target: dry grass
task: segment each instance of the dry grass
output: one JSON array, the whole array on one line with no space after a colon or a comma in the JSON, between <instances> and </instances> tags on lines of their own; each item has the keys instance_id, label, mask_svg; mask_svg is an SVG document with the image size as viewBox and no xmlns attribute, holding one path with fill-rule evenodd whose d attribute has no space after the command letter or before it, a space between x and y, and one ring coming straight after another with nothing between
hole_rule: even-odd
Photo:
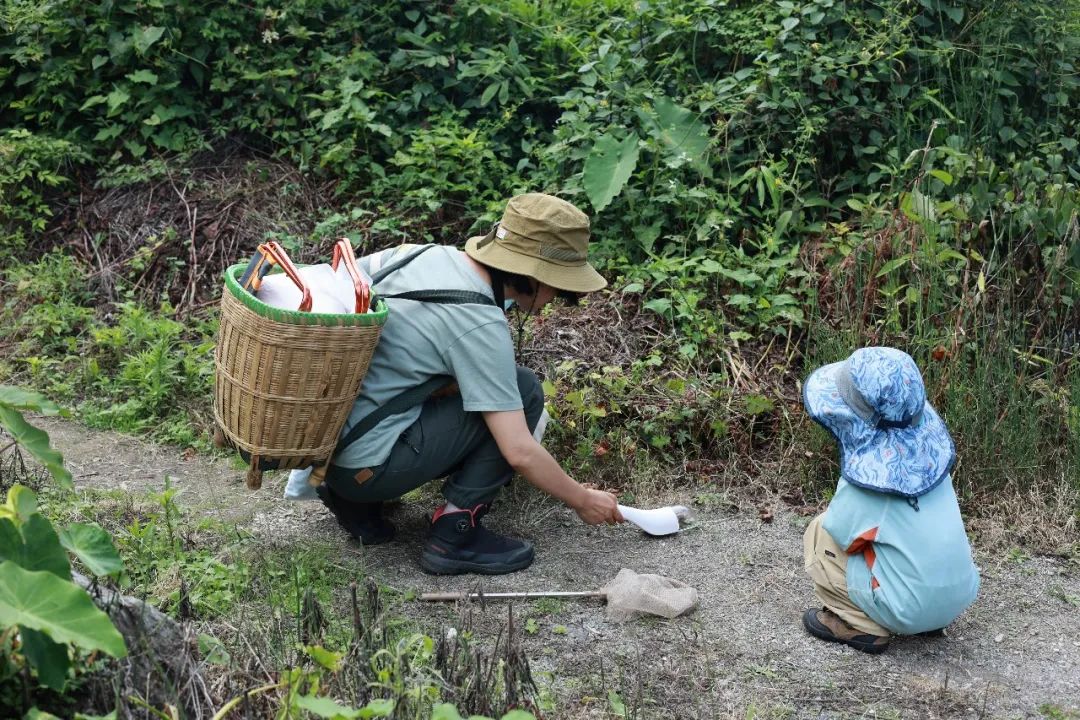
<instances>
[{"instance_id":1,"label":"dry grass","mask_svg":"<svg viewBox=\"0 0 1080 720\"><path fill-rule=\"evenodd\" d=\"M212 302L219 292L221 274L227 266L250 256L258 243L274 232L309 237L316 219L325 215L330 188L316 183L289 165L266 159L259 159L235 149L198 157L189 165L178 169L169 165L149 166L145 174L130 184L99 189L85 188L66 205L61 207L48 239L68 245L93 271L88 280L102 301L115 301L118 278L126 278L139 297L154 302L166 296L180 311L196 310Z\"/></svg>"}]
</instances>

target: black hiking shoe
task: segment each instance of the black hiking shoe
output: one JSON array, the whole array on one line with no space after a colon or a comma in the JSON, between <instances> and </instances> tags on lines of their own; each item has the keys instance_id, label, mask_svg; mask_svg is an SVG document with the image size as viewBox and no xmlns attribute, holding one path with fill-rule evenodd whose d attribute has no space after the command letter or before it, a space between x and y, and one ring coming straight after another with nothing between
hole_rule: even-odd
<instances>
[{"instance_id":1,"label":"black hiking shoe","mask_svg":"<svg viewBox=\"0 0 1080 720\"><path fill-rule=\"evenodd\" d=\"M447 512L444 506L435 512L419 565L424 571L432 574L449 575L465 573L473 573L493 575L510 573L528 567L534 559L534 550L530 543L495 533L480 525L480 520L490 507L490 504L479 504L472 508Z\"/></svg>"},{"instance_id":2,"label":"black hiking shoe","mask_svg":"<svg viewBox=\"0 0 1080 720\"><path fill-rule=\"evenodd\" d=\"M325 506L332 512L340 526L362 545L374 545L389 542L395 536L395 527L383 517L383 502L364 503L352 502L336 494L327 485L323 484L316 487L316 493Z\"/></svg>"},{"instance_id":3,"label":"black hiking shoe","mask_svg":"<svg viewBox=\"0 0 1080 720\"><path fill-rule=\"evenodd\" d=\"M818 609L812 608L805 611L803 618L803 624L807 631L814 636L827 641L843 643L863 652L874 654L882 653L889 646L890 637L861 633L827 608Z\"/></svg>"}]
</instances>

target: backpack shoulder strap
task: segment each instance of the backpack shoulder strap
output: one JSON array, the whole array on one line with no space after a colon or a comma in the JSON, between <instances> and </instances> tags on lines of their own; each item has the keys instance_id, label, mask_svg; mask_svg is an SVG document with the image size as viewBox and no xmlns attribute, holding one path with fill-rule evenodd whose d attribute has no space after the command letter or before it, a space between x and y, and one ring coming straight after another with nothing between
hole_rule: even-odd
<instances>
[{"instance_id":1,"label":"backpack shoulder strap","mask_svg":"<svg viewBox=\"0 0 1080 720\"><path fill-rule=\"evenodd\" d=\"M407 265L421 255L435 246L434 244L427 244L410 253L400 260L388 266L383 268L371 276L371 284L373 287L387 276Z\"/></svg>"},{"instance_id":2,"label":"backpack shoulder strap","mask_svg":"<svg viewBox=\"0 0 1080 720\"><path fill-rule=\"evenodd\" d=\"M464 290L448 290L430 289L391 294L379 294L383 299L406 299L441 304L471 304L496 305L495 301L482 293ZM374 286L391 274L401 269L435 245L429 244L419 248L400 260L376 272L371 278L371 285Z\"/></svg>"},{"instance_id":3,"label":"backpack shoulder strap","mask_svg":"<svg viewBox=\"0 0 1080 720\"><path fill-rule=\"evenodd\" d=\"M453 378L444 374L430 378L420 385L408 389L398 394L366 416L359 422L336 444L335 453L347 447L376 426L380 422L391 415L398 414L424 402L431 394L453 382Z\"/></svg>"},{"instance_id":4,"label":"backpack shoulder strap","mask_svg":"<svg viewBox=\"0 0 1080 720\"><path fill-rule=\"evenodd\" d=\"M380 295L381 298L404 299L440 304L477 304L494 306L495 302L492 298L478 292L463 290L418 290L400 293Z\"/></svg>"}]
</instances>

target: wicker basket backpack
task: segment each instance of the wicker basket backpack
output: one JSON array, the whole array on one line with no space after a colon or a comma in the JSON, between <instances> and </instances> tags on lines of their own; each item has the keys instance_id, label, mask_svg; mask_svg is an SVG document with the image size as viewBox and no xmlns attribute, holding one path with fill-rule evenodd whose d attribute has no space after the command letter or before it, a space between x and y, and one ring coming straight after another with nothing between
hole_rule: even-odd
<instances>
[{"instance_id":1,"label":"wicker basket backpack","mask_svg":"<svg viewBox=\"0 0 1080 720\"><path fill-rule=\"evenodd\" d=\"M235 447L250 467L245 481L250 489L260 488L263 470L316 466L322 476L360 388L389 312L381 298L369 309L371 292L357 268L351 244L344 239L335 244L333 268L343 261L356 289L355 313L314 313L305 311L311 307L311 292L284 251L275 242L260 245L260 257L269 261L260 267L234 265L226 269L216 353L214 413L218 428L215 439L218 445ZM255 288L271 264L280 267L301 290L303 300L298 311L272 307L260 301L245 285Z\"/></svg>"}]
</instances>

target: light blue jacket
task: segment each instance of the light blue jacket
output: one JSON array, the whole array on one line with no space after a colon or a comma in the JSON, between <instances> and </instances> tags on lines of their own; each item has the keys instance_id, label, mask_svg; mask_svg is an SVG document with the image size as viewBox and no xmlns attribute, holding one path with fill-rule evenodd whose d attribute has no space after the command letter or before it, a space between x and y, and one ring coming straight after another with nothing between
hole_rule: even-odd
<instances>
[{"instance_id":1,"label":"light blue jacket","mask_svg":"<svg viewBox=\"0 0 1080 720\"><path fill-rule=\"evenodd\" d=\"M824 517L824 528L849 554L847 565L847 586L850 599L877 623L896 634L912 634L944 628L963 612L976 598L980 582L978 570L974 564L955 493L949 476L934 489L912 500L899 496L860 488L841 479Z\"/></svg>"}]
</instances>

